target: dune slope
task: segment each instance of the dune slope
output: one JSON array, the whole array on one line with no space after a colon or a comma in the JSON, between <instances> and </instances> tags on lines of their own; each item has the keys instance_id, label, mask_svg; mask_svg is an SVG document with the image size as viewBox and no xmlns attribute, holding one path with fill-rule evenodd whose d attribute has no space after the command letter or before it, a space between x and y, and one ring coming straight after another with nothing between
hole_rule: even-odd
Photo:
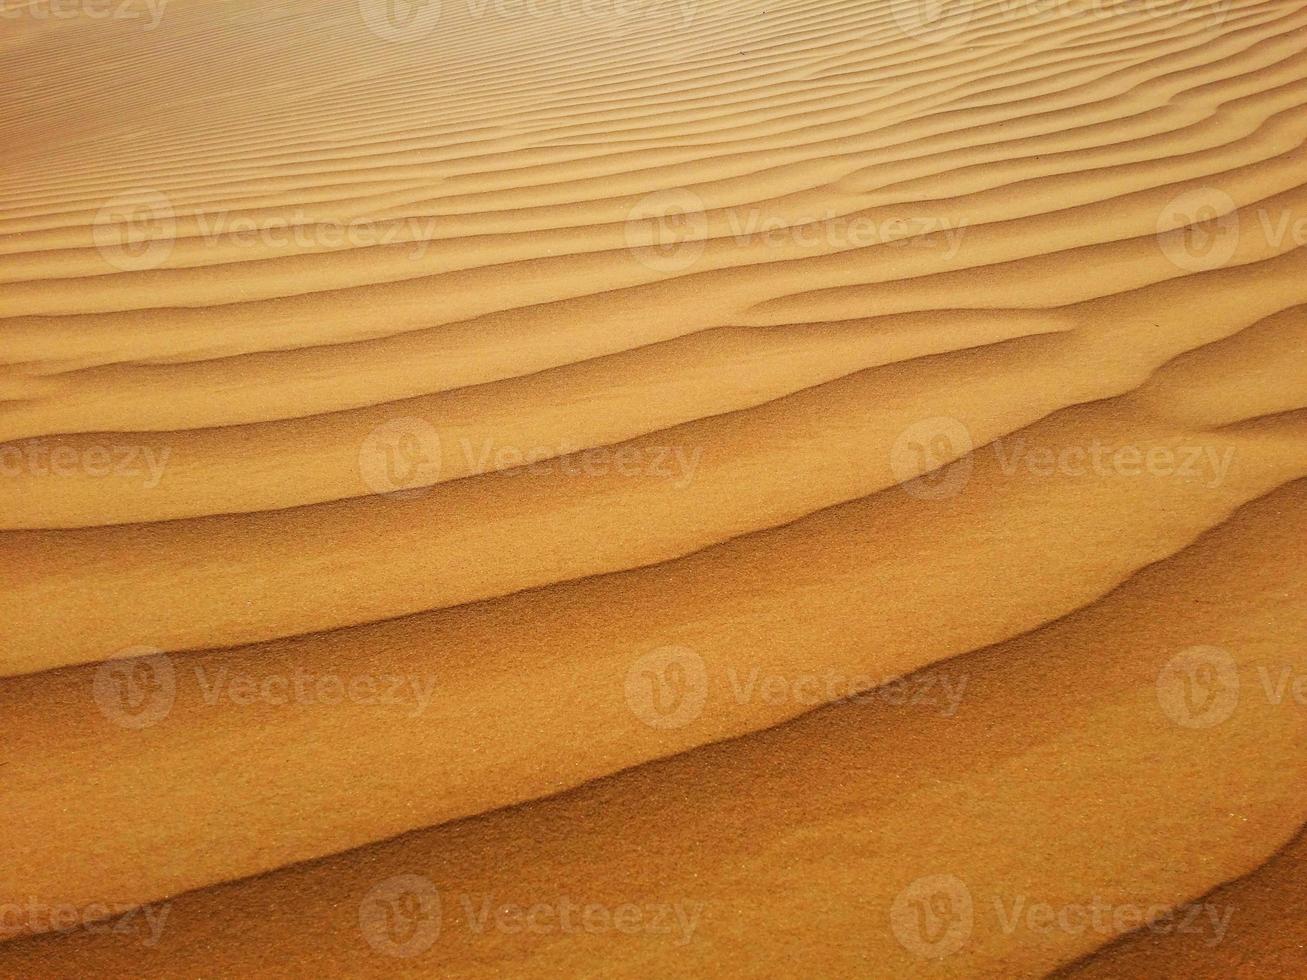
<instances>
[{"instance_id":1,"label":"dune slope","mask_svg":"<svg viewBox=\"0 0 1307 980\"><path fill-rule=\"evenodd\" d=\"M1288 0L1158 0L1147 5L995 0L943 6L898 0L595 2L132 0L112 15L32 3L6 8L0 50L13 75L0 111L0 615L12 626L0 648L0 808L14 816L0 840L0 975L776 975L782 961L820 975L1260 975L1302 969L1294 882L1307 806L1307 592L1301 545L1307 517L1307 12Z\"/></svg>"}]
</instances>

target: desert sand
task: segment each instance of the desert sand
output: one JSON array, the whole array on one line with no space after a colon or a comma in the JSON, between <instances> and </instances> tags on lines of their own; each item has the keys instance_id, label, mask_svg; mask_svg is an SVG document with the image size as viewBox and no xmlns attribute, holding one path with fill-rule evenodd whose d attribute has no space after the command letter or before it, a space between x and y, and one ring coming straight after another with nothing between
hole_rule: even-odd
<instances>
[{"instance_id":1,"label":"desert sand","mask_svg":"<svg viewBox=\"0 0 1307 980\"><path fill-rule=\"evenodd\" d=\"M1307 10L1286 0L452 0L412 4L397 0L3 0L0 131L0 651L0 977L361 976L1289 977L1307 972L1307 562Z\"/></svg>"}]
</instances>

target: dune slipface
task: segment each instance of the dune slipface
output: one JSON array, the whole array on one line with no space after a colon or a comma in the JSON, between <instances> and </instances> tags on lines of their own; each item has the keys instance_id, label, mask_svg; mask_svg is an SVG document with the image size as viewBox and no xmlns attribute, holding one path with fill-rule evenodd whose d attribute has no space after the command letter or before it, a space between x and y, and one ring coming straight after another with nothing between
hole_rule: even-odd
<instances>
[{"instance_id":1,"label":"dune slipface","mask_svg":"<svg viewBox=\"0 0 1307 980\"><path fill-rule=\"evenodd\" d=\"M865 0L287 0L3 0L0 176L0 712L0 976L1277 977L1307 972L1302 878L1307 779L1307 10L1286 0Z\"/></svg>"}]
</instances>

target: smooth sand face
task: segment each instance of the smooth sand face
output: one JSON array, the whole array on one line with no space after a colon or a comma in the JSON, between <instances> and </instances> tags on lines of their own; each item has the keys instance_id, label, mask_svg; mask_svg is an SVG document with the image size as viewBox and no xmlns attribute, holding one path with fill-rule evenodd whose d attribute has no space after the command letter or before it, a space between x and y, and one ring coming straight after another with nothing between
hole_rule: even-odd
<instances>
[{"instance_id":1,"label":"smooth sand face","mask_svg":"<svg viewBox=\"0 0 1307 980\"><path fill-rule=\"evenodd\" d=\"M810 0L640 3L583 0L4 2L0 138L0 614L10 627L0 652L0 976L1071 976L1273 976L1303 973L1302 830L1307 814L1307 193L1307 12L1286 0L1129 3Z\"/></svg>"}]
</instances>

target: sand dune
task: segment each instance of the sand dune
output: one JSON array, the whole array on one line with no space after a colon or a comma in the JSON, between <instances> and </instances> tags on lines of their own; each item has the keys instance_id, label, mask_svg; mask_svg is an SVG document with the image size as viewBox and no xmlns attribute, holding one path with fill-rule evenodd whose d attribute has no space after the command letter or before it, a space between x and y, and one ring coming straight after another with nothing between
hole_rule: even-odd
<instances>
[{"instance_id":1,"label":"sand dune","mask_svg":"<svg viewBox=\"0 0 1307 980\"><path fill-rule=\"evenodd\" d=\"M1115 910L1195 902L1223 879L1255 869L1307 819L1303 797L1305 716L1298 706L1245 699L1229 725L1193 730L1168 721L1157 701L1157 672L1197 630L1208 640L1249 652L1237 669L1251 687L1259 665L1302 664L1299 646L1276 640L1305 626L1301 606L1288 618L1281 595L1302 593L1301 562L1265 560L1307 530L1307 485L1298 483L1251 506L1174 558L1149 569L1100 602L1038 631L930 669L902 695L827 708L781 727L634 769L557 797L467 820L262 877L184 895L169 906L164 943L142 958L143 920L128 940L84 934L12 941L0 948L0 963L19 974L56 960L72 972L131 970L160 977L200 972L211 957L240 972L275 973L290 959L303 971L378 971L377 937L359 936L359 906L377 886L405 874L433 883L443 898L443 928L437 945L415 941L413 956L381 957L387 971L481 977L519 969L564 976L586 963L602 962L605 974L645 976L653 969L691 976L717 964L750 975L770 975L800 947L808 966L835 974L921 972L967 975L1034 975L1112 939ZM952 875L974 909L964 947L936 960L953 935L936 939L893 913L895 894L919 878ZM640 908L650 928L630 933L599 927L534 934L486 925L477 913L549 903L561 908L565 897L580 905ZM1075 932L1045 929L1022 912L1021 900L1059 908L1099 900L1111 908L1106 925ZM1174 936L1200 971L1219 927L1205 918L1197 931ZM1248 929L1246 905L1221 902L1218 921ZM959 711L947 716L946 683L966 689ZM658 907L669 907L665 931L653 929ZM1010 723L1014 697L1026 713L1020 725Z\"/></svg>"},{"instance_id":2,"label":"sand dune","mask_svg":"<svg viewBox=\"0 0 1307 980\"><path fill-rule=\"evenodd\" d=\"M14 625L0 651L0 803L12 819L0 847L0 975L782 976L1295 975L1303 962L1296 873L1307 806L1307 604L1301 544L1307 524L1307 12L1284 0L752 2L161 0L55 6L35 0L3 8L0 47L16 78L0 110L0 615Z\"/></svg>"}]
</instances>

